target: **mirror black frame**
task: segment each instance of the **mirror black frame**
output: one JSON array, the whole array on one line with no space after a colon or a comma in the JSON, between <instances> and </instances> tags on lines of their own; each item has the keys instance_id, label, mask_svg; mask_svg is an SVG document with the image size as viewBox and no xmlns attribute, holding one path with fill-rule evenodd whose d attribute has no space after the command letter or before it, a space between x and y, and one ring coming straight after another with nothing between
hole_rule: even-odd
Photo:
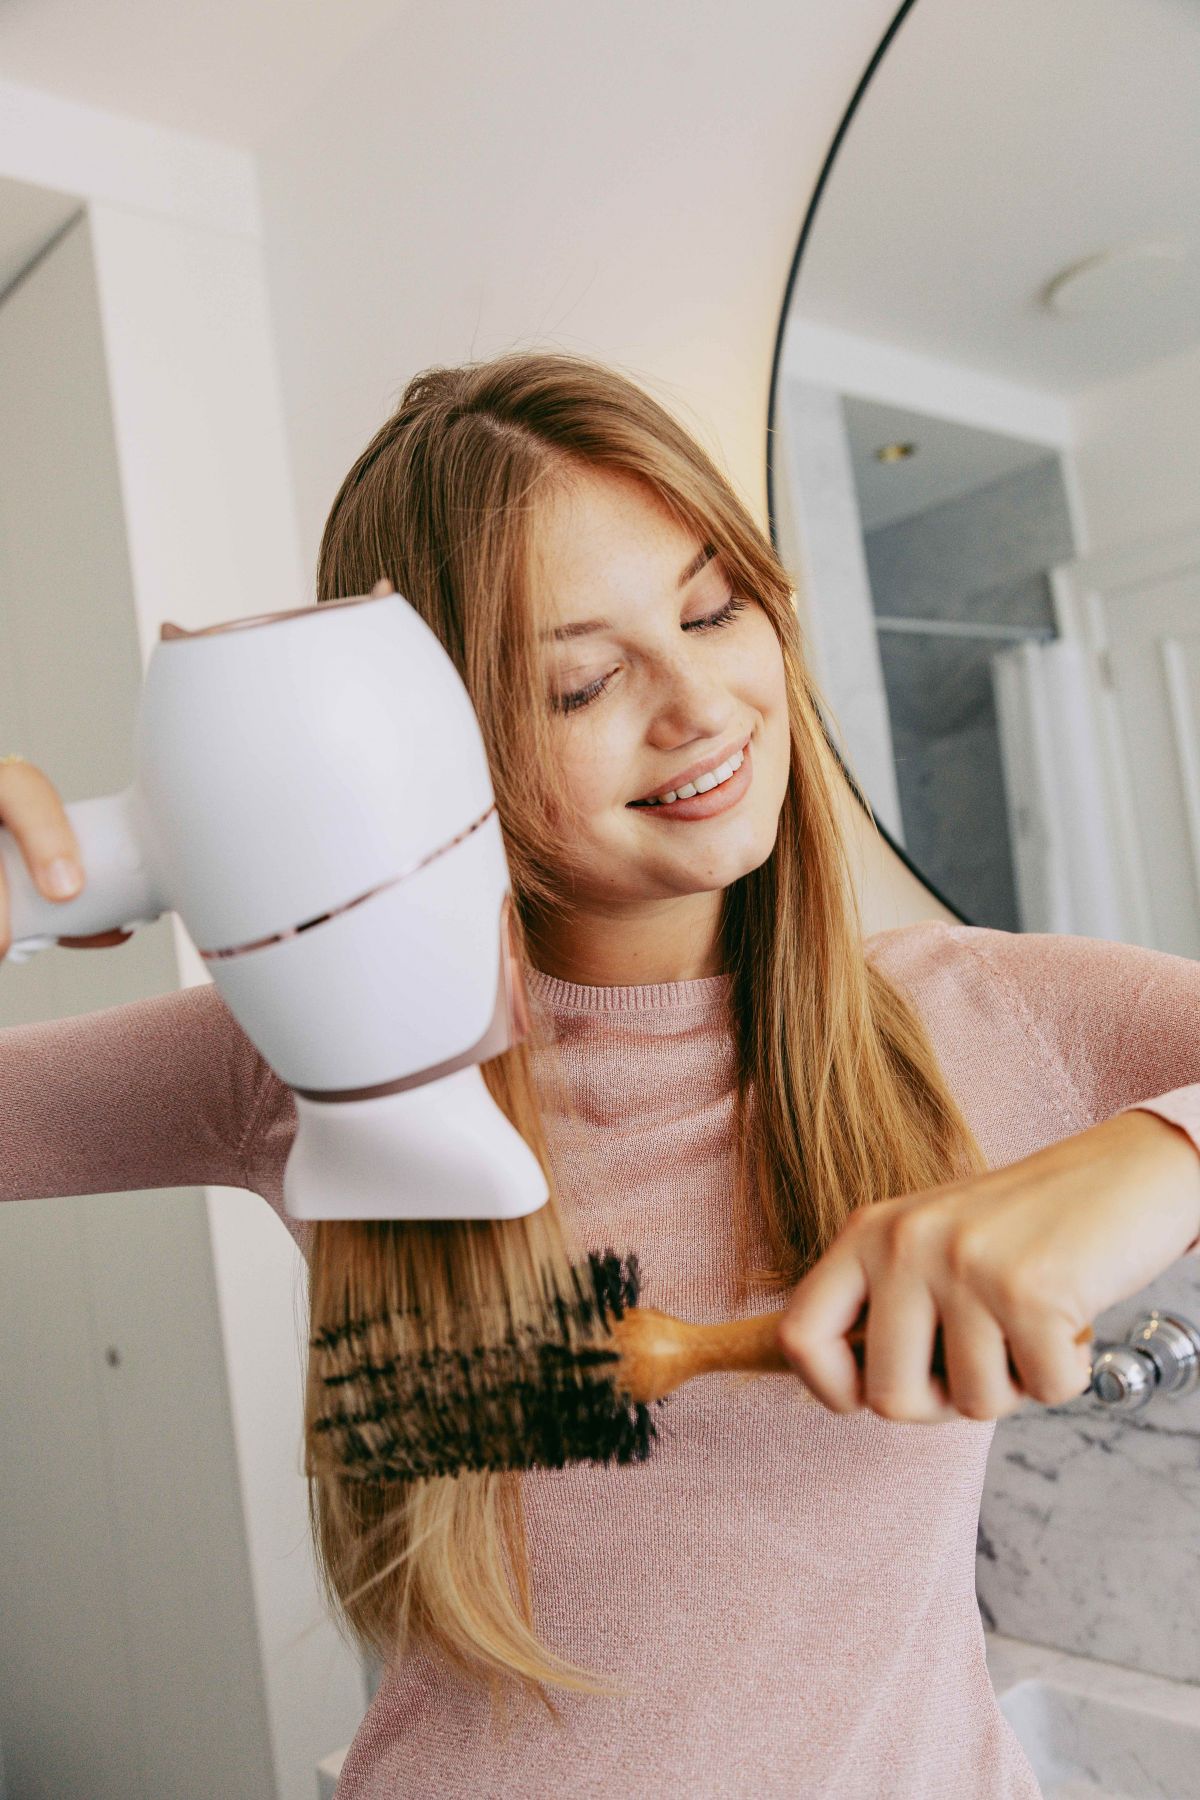
<instances>
[{"instance_id":1,"label":"mirror black frame","mask_svg":"<svg viewBox=\"0 0 1200 1800\"><path fill-rule=\"evenodd\" d=\"M903 0L867 65L837 129L825 159L805 215L786 283L772 361L768 399L767 470L768 531L777 553L780 549L776 524L774 448L776 432L776 407L783 342L802 258L825 187L841 145L861 101L885 53L916 0ZM968 925L976 924L931 882L873 814L842 759L818 707L822 729L855 798L896 855L925 888L961 922Z\"/></svg>"}]
</instances>

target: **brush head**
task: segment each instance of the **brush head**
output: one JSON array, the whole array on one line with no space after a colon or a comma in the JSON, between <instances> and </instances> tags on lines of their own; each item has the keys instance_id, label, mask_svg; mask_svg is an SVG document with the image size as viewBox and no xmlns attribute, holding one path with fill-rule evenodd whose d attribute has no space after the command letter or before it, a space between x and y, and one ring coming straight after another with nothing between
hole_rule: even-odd
<instances>
[{"instance_id":1,"label":"brush head","mask_svg":"<svg viewBox=\"0 0 1200 1800\"><path fill-rule=\"evenodd\" d=\"M310 1379L320 1383L321 1407L310 1429L309 1458L351 1480L380 1483L478 1470L560 1468L580 1462L627 1463L646 1460L657 1435L650 1407L621 1392L614 1378L619 1357L611 1342L610 1322L638 1303L640 1276L636 1255L621 1259L611 1249L571 1268L568 1294L547 1282L538 1316L517 1326L510 1314L468 1347L435 1341L418 1308L373 1319L348 1320L311 1338Z\"/></svg>"}]
</instances>

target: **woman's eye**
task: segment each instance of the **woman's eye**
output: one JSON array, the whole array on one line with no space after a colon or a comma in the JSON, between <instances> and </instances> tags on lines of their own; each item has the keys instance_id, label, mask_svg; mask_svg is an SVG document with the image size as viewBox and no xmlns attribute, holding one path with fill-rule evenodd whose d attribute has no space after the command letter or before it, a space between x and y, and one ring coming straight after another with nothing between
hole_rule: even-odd
<instances>
[{"instance_id":1,"label":"woman's eye","mask_svg":"<svg viewBox=\"0 0 1200 1800\"><path fill-rule=\"evenodd\" d=\"M716 628L729 623L747 604L746 600L732 592L726 602L717 612L687 623L681 628L690 631ZM588 704L604 690L610 677L606 676L598 679L577 692L555 697L554 704L556 710L565 713L575 711Z\"/></svg>"}]
</instances>

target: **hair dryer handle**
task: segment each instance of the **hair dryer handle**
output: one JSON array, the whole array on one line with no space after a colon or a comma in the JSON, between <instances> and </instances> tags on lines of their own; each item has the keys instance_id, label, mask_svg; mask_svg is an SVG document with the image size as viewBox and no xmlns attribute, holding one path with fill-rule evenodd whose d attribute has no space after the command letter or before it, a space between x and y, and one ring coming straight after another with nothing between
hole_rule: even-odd
<instances>
[{"instance_id":1,"label":"hair dryer handle","mask_svg":"<svg viewBox=\"0 0 1200 1800\"><path fill-rule=\"evenodd\" d=\"M64 808L80 847L84 884L77 896L60 902L44 896L31 875L18 842L11 832L0 826L0 863L8 893L11 944L4 960L19 964L64 936L87 936L156 920L171 903L159 893L147 865L136 790L133 786L117 794L67 803Z\"/></svg>"}]
</instances>

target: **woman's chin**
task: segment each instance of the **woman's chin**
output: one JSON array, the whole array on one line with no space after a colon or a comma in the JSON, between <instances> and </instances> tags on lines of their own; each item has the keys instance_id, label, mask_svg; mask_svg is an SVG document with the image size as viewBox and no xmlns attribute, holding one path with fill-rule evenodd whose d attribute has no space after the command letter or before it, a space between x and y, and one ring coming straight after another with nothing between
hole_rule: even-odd
<instances>
[{"instance_id":1,"label":"woman's chin","mask_svg":"<svg viewBox=\"0 0 1200 1800\"><path fill-rule=\"evenodd\" d=\"M761 865L771 854L777 834L778 819L765 829L754 821L730 819L725 829L720 831L721 818L715 817L709 821L660 825L654 832L654 841L647 845L646 834L640 833L634 857L659 866L667 862L680 869L689 866L704 877L704 889L728 885Z\"/></svg>"}]
</instances>

